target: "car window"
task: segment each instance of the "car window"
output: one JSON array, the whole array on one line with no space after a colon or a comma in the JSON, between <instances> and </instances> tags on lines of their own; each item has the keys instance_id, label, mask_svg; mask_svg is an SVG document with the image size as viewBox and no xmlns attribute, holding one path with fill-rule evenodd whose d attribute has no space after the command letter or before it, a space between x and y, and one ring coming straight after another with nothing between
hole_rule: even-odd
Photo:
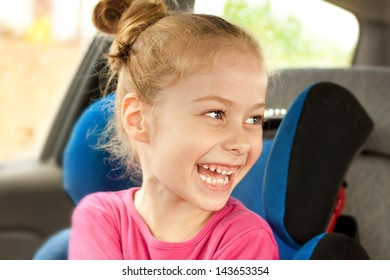
<instances>
[{"instance_id":1,"label":"car window","mask_svg":"<svg viewBox=\"0 0 390 280\"><path fill-rule=\"evenodd\" d=\"M353 56L358 40L359 26L356 17L347 11L321 0L215 0L211 1L197 0L194 9L196 13L210 13L218 15L243 26L258 38L263 46L270 68L303 67L344 67L352 64Z\"/></svg>"},{"instance_id":2,"label":"car window","mask_svg":"<svg viewBox=\"0 0 390 280\"><path fill-rule=\"evenodd\" d=\"M0 142L0 163L14 160L38 158L52 123L58 110L67 88L95 32L91 22L92 9L98 0L75 0L71 1L51 0L14 0L12 1L0 1L0 129L1 133Z\"/></svg>"}]
</instances>

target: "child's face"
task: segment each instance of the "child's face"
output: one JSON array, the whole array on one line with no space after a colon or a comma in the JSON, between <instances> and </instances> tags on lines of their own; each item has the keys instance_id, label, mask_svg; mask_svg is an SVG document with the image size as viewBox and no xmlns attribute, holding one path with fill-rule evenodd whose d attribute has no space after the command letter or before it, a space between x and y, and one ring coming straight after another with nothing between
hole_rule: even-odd
<instances>
[{"instance_id":1,"label":"child's face","mask_svg":"<svg viewBox=\"0 0 390 280\"><path fill-rule=\"evenodd\" d=\"M152 175L158 183L164 188L178 201L189 203L196 208L206 211L216 211L222 208L236 185L247 173L261 154L262 148L262 132L261 117L264 113L267 78L263 69L255 63L256 59L248 55L239 62L233 57L226 57L222 63L210 71L206 71L189 76L163 92L164 98L157 111L153 126L154 130L150 140L150 163Z\"/></svg>"}]
</instances>

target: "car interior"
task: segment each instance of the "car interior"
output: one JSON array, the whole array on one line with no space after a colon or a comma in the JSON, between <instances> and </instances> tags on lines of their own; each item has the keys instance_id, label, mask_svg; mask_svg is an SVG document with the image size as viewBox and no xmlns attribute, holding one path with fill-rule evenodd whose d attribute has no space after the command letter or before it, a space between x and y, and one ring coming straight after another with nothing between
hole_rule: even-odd
<instances>
[{"instance_id":1,"label":"car interior","mask_svg":"<svg viewBox=\"0 0 390 280\"><path fill-rule=\"evenodd\" d=\"M273 227L278 242L281 259L369 259L368 255L357 239L355 229L346 232L345 219L340 218L344 202L344 186L340 184L344 177L346 169L353 157L366 141L373 128L372 120L354 96L347 90L333 83L321 82L308 87L300 94L283 119L275 136L265 141L262 155L250 172L233 192L233 196L240 199L248 208L266 218ZM141 182L142 178L132 178L120 176L125 169L118 162L109 160L109 153L95 146L101 142L102 132L113 113L115 94L111 94L91 104L76 123L64 153L63 166L63 173L65 190L76 204L88 194L99 191L116 191L136 186ZM61 231L50 238L34 256L34 260L57 259L67 259L70 228ZM313 135L322 136L330 133L333 137L317 137L313 140ZM341 129L334 131L335 120ZM352 140L345 136L354 136ZM333 116L331 122L329 115Z\"/></svg>"},{"instance_id":2,"label":"car interior","mask_svg":"<svg viewBox=\"0 0 390 280\"><path fill-rule=\"evenodd\" d=\"M281 256L286 259L364 259L385 260L390 259L390 219L387 213L390 202L390 102L389 94L390 82L390 54L387 40L390 27L390 3L384 0L370 1L326 0L331 3L352 12L358 19L360 28L359 41L354 54L352 67L338 68L298 68L280 69L271 77L267 99L267 107L271 109L283 108L287 110L287 114L270 117L264 129L264 151L258 162L233 195L244 201L248 208L266 217L271 224L280 243ZM85 145L81 140L75 140L76 131L85 118L107 99L102 97L102 90L106 81L103 74L106 68L102 55L110 45L110 38L96 34L69 87L50 131L39 159L14 163L0 166L0 244L0 259L66 259L66 245L69 234L71 214L78 201L89 192L103 190L100 174L104 179L111 168L102 161L106 156L88 146L87 152L92 150L94 157L84 161L106 169L90 175L88 185L80 175L80 159L86 155L77 151L72 154L70 144ZM340 96L345 94L344 104L349 104L348 109L331 106L321 120L316 119L317 106L313 111L300 134L289 134L290 129L285 128L292 120L297 124L304 112L302 106L311 102L306 96L316 91L328 93L340 92L334 102L339 102ZM317 165L320 175L313 173L308 185L291 186L290 182L285 182L277 193L272 176L281 177L272 170L313 168ZM289 226L280 220L281 215L278 209L286 209L289 200L287 195L276 208L275 201L280 201L280 192L294 192L292 208L282 212L295 213L291 221L307 226L304 235L311 230L317 229L303 238L294 234ZM281 139L297 139L297 135L302 135L303 150L293 146L297 152L296 165L283 166L283 157L290 161L292 154ZM319 122L329 136L315 138L312 134ZM129 182L116 181L109 184L114 190L129 187ZM177 8L174 4L172 8L185 10L195 2L182 0ZM93 124L106 120L100 109ZM330 162L318 160L324 153L331 158ZM341 245L350 248L349 254L340 250ZM324 182L332 179L331 188L324 187ZM70 171L66 166L77 166L77 172ZM317 151L323 151L314 159L309 157ZM332 102L329 94L323 103ZM335 215L339 201L343 205ZM91 119L83 129L90 129ZM330 144L330 150L320 148ZM245 185L251 185L250 189L241 188ZM285 172L283 178L292 178ZM294 125L294 133L300 126ZM308 153L311 144L314 150ZM320 189L310 189L314 185Z\"/></svg>"}]
</instances>

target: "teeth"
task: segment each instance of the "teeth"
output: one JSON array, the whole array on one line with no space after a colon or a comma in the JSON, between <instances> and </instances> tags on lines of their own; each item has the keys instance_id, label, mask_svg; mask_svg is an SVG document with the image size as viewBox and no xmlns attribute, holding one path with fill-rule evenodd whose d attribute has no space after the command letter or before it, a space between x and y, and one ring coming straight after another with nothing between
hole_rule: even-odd
<instances>
[{"instance_id":1,"label":"teeth","mask_svg":"<svg viewBox=\"0 0 390 280\"><path fill-rule=\"evenodd\" d=\"M226 185L228 184L230 179L229 176L235 173L238 169L237 167L233 168L227 167L227 166L211 164L199 164L198 166L210 171L215 172L219 174L224 175L222 179L220 175L218 179L217 176L211 176L211 177L205 174L199 174L201 180L205 182L210 185L217 186L221 186Z\"/></svg>"},{"instance_id":2,"label":"teeth","mask_svg":"<svg viewBox=\"0 0 390 280\"><path fill-rule=\"evenodd\" d=\"M201 180L207 183L208 184L216 186L220 186L228 184L229 180L229 179L227 176L225 179L219 178L218 179L209 177L203 174L198 175L200 176Z\"/></svg>"},{"instance_id":3,"label":"teeth","mask_svg":"<svg viewBox=\"0 0 390 280\"><path fill-rule=\"evenodd\" d=\"M231 168L224 166L203 164L199 164L199 166L205 169L208 169L212 171L213 172L217 172L218 174L227 175L231 175L236 172L236 170L239 168Z\"/></svg>"}]
</instances>

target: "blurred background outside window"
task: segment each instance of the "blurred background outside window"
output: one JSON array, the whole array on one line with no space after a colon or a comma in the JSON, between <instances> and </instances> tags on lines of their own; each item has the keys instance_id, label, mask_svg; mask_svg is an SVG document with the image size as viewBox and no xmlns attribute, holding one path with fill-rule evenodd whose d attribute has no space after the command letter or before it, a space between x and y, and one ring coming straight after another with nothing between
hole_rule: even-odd
<instances>
[{"instance_id":1,"label":"blurred background outside window","mask_svg":"<svg viewBox=\"0 0 390 280\"><path fill-rule=\"evenodd\" d=\"M95 31L91 22L92 9L98 0L74 0L70 1L56 0L13 0L11 1L0 1L0 131L0 163L12 160L37 158L41 152L42 146L69 84L74 75Z\"/></svg>"},{"instance_id":2,"label":"blurred background outside window","mask_svg":"<svg viewBox=\"0 0 390 280\"><path fill-rule=\"evenodd\" d=\"M258 38L264 49L270 69L276 69L294 67L346 67L351 65L355 49L358 41L359 27L356 17L351 13L327 2L320 0L215 0L211 1L195 1L195 12L202 13L212 13L223 17L245 28Z\"/></svg>"}]
</instances>

